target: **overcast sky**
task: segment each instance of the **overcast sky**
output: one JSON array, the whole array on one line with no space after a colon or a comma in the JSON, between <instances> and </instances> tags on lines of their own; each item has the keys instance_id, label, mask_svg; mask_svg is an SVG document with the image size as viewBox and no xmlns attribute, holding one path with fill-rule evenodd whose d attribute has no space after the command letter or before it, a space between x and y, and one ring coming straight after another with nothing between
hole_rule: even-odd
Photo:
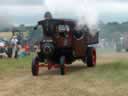
<instances>
[{"instance_id":1,"label":"overcast sky","mask_svg":"<svg viewBox=\"0 0 128 96\"><path fill-rule=\"evenodd\" d=\"M9 16L9 18L12 22L16 24L21 24L23 23L27 24L31 24L31 23L35 24L37 20L40 20L43 16L44 11L45 13L46 8L44 6L44 0L0 0L0 16L4 16L6 15L7 19ZM96 2L96 8L98 15L100 19L101 20L106 22L111 21L117 21L119 22L128 21L128 0L95 0ZM52 0L53 2L55 1L53 0Z\"/></svg>"}]
</instances>

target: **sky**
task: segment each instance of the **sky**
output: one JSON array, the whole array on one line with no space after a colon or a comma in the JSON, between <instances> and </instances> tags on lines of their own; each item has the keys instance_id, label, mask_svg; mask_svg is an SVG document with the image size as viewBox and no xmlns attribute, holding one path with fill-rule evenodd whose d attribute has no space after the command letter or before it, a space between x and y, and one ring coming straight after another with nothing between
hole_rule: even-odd
<instances>
[{"instance_id":1,"label":"sky","mask_svg":"<svg viewBox=\"0 0 128 96\"><path fill-rule=\"evenodd\" d=\"M0 22L2 17L3 18L10 22L14 24L28 24L32 25L36 24L37 21L43 18L43 15L44 13L47 9L44 2L48 0L0 0ZM97 16L98 14L98 19L99 21L108 22L116 21L119 22L123 22L128 21L128 0L91 0L95 5L95 9ZM55 0L48 1L52 2Z\"/></svg>"}]
</instances>

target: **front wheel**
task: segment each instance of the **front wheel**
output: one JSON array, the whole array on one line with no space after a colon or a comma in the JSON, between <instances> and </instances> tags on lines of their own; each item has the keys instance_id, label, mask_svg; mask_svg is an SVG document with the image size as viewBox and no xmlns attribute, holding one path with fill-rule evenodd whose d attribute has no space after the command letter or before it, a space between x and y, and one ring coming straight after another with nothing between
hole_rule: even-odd
<instances>
[{"instance_id":1,"label":"front wheel","mask_svg":"<svg viewBox=\"0 0 128 96\"><path fill-rule=\"evenodd\" d=\"M38 76L39 72L39 61L38 57L35 57L32 62L32 75L34 76Z\"/></svg>"},{"instance_id":2,"label":"front wheel","mask_svg":"<svg viewBox=\"0 0 128 96\"><path fill-rule=\"evenodd\" d=\"M94 67L96 64L96 49L92 47L88 47L87 52L87 66L90 67Z\"/></svg>"},{"instance_id":3,"label":"front wheel","mask_svg":"<svg viewBox=\"0 0 128 96\"><path fill-rule=\"evenodd\" d=\"M61 75L64 75L65 73L65 65L64 67L65 61L65 56L61 56L60 59L60 71Z\"/></svg>"}]
</instances>

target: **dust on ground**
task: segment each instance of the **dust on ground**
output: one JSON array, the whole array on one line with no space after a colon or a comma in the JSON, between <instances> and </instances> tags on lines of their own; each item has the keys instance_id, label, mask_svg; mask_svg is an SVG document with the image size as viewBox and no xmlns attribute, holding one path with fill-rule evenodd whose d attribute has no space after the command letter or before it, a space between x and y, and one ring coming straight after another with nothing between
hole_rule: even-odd
<instances>
[{"instance_id":1,"label":"dust on ground","mask_svg":"<svg viewBox=\"0 0 128 96\"><path fill-rule=\"evenodd\" d=\"M27 70L18 71L13 73L5 73L5 75L0 76L0 86L1 84L0 91L0 96L126 96L128 93L128 85L127 83L123 83L115 84L114 81L107 79L102 79L93 77L95 73L95 71L92 71L97 67L93 68L88 68L80 62L76 61L75 64L71 65L70 66L68 69L69 70L65 76L60 76L59 71L60 70L55 70L47 71L46 69L42 69L40 72L40 75L37 77L33 77L31 74L31 68ZM98 56L97 61L98 65L103 64L108 64L111 62L118 60L128 60L128 53L110 53L112 54L107 53L105 54L98 54Z\"/></svg>"}]
</instances>

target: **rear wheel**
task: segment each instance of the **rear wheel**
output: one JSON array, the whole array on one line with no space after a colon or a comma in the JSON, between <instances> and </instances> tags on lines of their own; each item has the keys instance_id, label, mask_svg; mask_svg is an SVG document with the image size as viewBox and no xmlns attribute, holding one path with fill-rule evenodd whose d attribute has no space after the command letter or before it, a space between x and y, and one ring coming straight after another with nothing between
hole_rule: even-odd
<instances>
[{"instance_id":1,"label":"rear wheel","mask_svg":"<svg viewBox=\"0 0 128 96\"><path fill-rule=\"evenodd\" d=\"M94 67L96 64L96 49L92 47L88 47L87 52L87 66L90 67Z\"/></svg>"},{"instance_id":2,"label":"rear wheel","mask_svg":"<svg viewBox=\"0 0 128 96\"><path fill-rule=\"evenodd\" d=\"M32 62L32 75L34 76L38 76L39 72L39 61L38 57L35 57Z\"/></svg>"},{"instance_id":3,"label":"rear wheel","mask_svg":"<svg viewBox=\"0 0 128 96\"><path fill-rule=\"evenodd\" d=\"M61 75L64 75L65 73L65 65L64 67L65 61L65 56L61 56L60 59L60 71Z\"/></svg>"}]
</instances>

